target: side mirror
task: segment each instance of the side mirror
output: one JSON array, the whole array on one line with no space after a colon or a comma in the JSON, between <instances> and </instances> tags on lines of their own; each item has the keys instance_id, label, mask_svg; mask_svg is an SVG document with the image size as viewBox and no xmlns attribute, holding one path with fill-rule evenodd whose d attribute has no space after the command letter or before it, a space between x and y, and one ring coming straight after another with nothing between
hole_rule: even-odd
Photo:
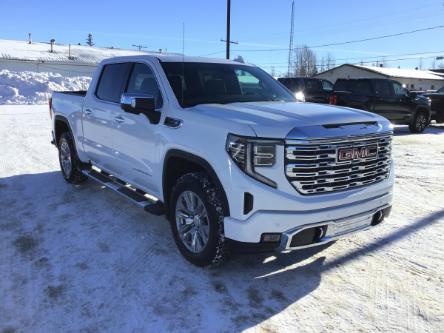
<instances>
[{"instance_id":1,"label":"side mirror","mask_svg":"<svg viewBox=\"0 0 444 333\"><path fill-rule=\"evenodd\" d=\"M144 114L148 118L151 123L157 123L160 121L160 117L161 113L155 110L155 98L151 96L138 94L127 94L123 93L121 97L121 108L126 112L134 114Z\"/></svg>"}]
</instances>

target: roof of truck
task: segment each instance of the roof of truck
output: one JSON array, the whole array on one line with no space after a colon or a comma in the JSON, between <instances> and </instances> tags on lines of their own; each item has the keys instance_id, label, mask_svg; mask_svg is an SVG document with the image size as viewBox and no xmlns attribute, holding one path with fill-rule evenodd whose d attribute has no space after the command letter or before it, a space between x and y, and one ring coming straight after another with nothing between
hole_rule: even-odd
<instances>
[{"instance_id":1,"label":"roof of truck","mask_svg":"<svg viewBox=\"0 0 444 333\"><path fill-rule=\"evenodd\" d=\"M108 59L105 59L105 61L114 60L126 60L133 61L140 60L148 58L156 58L162 62L190 62L209 63L232 64L237 64L237 65L241 64L249 66L255 66L250 64L245 64L231 60L229 60L218 58L212 58L192 56L188 56L165 54L166 55L160 54L153 54L149 55L136 55L116 57Z\"/></svg>"}]
</instances>

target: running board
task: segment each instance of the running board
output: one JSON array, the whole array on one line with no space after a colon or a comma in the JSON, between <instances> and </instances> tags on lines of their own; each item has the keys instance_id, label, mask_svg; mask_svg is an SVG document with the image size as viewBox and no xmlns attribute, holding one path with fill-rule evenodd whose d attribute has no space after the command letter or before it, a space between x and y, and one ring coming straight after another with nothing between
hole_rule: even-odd
<instances>
[{"instance_id":1,"label":"running board","mask_svg":"<svg viewBox=\"0 0 444 333\"><path fill-rule=\"evenodd\" d=\"M91 169L82 171L85 175L126 198L141 207L146 211L154 215L164 215L164 206L162 202L151 197L148 193L144 192L117 178L116 177L105 172L96 170L91 168Z\"/></svg>"}]
</instances>

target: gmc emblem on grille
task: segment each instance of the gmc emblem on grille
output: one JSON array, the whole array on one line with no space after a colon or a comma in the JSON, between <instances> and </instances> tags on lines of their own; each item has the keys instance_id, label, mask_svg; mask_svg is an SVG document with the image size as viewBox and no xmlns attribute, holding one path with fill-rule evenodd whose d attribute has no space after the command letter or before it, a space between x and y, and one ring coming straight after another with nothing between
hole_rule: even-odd
<instances>
[{"instance_id":1,"label":"gmc emblem on grille","mask_svg":"<svg viewBox=\"0 0 444 333\"><path fill-rule=\"evenodd\" d=\"M377 156L378 150L378 146L376 145L371 145L367 146L359 147L346 148L342 148L338 150L338 152L337 157L339 162L345 161L349 161L368 158L375 157Z\"/></svg>"}]
</instances>

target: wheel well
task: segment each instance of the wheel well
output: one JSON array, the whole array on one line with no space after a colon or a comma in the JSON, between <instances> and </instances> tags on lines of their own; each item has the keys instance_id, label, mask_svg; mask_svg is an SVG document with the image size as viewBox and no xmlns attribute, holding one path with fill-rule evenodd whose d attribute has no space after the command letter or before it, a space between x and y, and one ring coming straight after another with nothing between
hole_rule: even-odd
<instances>
[{"instance_id":1,"label":"wheel well","mask_svg":"<svg viewBox=\"0 0 444 333\"><path fill-rule=\"evenodd\" d=\"M428 108L423 107L419 107L419 109L418 107L416 113L422 113L420 112L426 113L429 118L430 118L431 114L430 110L426 109Z\"/></svg>"},{"instance_id":2,"label":"wheel well","mask_svg":"<svg viewBox=\"0 0 444 333\"><path fill-rule=\"evenodd\" d=\"M61 134L67 131L69 132L70 130L69 126L66 121L63 118L59 117L55 119L55 127L54 125L55 133L55 142L57 146L61 135Z\"/></svg>"},{"instance_id":3,"label":"wheel well","mask_svg":"<svg viewBox=\"0 0 444 333\"><path fill-rule=\"evenodd\" d=\"M224 210L224 215L229 216L229 206L226 194L215 172L208 162L194 155L180 151L173 150L166 154L163 173L163 185L164 203L167 213L169 210L169 201L172 189L176 182L182 175L193 172L205 172L210 178L217 190L223 196L221 198Z\"/></svg>"}]
</instances>

